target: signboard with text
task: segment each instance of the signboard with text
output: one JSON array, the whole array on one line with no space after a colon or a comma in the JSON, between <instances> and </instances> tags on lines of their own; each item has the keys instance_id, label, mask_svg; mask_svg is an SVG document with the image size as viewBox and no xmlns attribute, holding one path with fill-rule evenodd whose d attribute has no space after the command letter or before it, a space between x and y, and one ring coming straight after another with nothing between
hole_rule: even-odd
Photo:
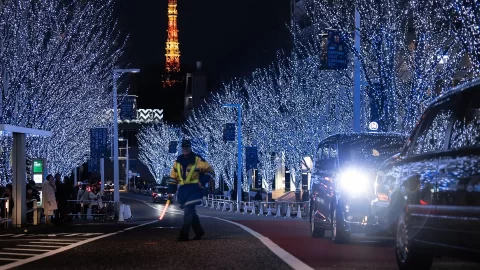
<instances>
[{"instance_id":1,"label":"signboard with text","mask_svg":"<svg viewBox=\"0 0 480 270\"><path fill-rule=\"evenodd\" d=\"M328 70L339 70L347 68L347 56L348 58L347 48L343 39L340 32L336 30L331 29L327 31L326 41L325 39L322 47L320 56L321 62L321 69Z\"/></svg>"},{"instance_id":2,"label":"signboard with text","mask_svg":"<svg viewBox=\"0 0 480 270\"><path fill-rule=\"evenodd\" d=\"M90 159L88 163L88 172L100 172L100 159L105 158L108 150L108 144L107 146L108 138L108 132L107 128L94 128L90 130Z\"/></svg>"},{"instance_id":3,"label":"signboard with text","mask_svg":"<svg viewBox=\"0 0 480 270\"><path fill-rule=\"evenodd\" d=\"M257 147L247 147L245 148L246 162L246 169L248 170L256 168L259 160L258 159L258 152Z\"/></svg>"},{"instance_id":4,"label":"signboard with text","mask_svg":"<svg viewBox=\"0 0 480 270\"><path fill-rule=\"evenodd\" d=\"M236 127L234 123L228 123L224 125L223 136L224 141L235 141L236 129L235 131Z\"/></svg>"},{"instance_id":5,"label":"signboard with text","mask_svg":"<svg viewBox=\"0 0 480 270\"><path fill-rule=\"evenodd\" d=\"M132 120L136 120L137 116L136 97L137 96L126 95L128 96L124 96L123 100L121 101L120 108L120 117L119 115L121 121L127 120L131 121Z\"/></svg>"}]
</instances>

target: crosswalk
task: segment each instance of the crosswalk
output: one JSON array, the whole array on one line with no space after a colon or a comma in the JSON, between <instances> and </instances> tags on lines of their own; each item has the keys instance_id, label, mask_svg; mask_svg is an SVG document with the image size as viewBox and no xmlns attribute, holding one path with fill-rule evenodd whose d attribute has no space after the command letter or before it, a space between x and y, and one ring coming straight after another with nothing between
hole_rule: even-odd
<instances>
[{"instance_id":1,"label":"crosswalk","mask_svg":"<svg viewBox=\"0 0 480 270\"><path fill-rule=\"evenodd\" d=\"M19 234L0 234L0 240L4 239L21 238L26 238L45 237L49 237L47 238L54 237L76 237L74 238L81 237L79 238L86 237L92 237L102 235L105 233L62 233L42 234L35 234L21 233Z\"/></svg>"},{"instance_id":2,"label":"crosswalk","mask_svg":"<svg viewBox=\"0 0 480 270\"><path fill-rule=\"evenodd\" d=\"M6 266L11 263L29 259L33 257L39 256L49 252L69 246L79 242L85 240L85 238L65 238L61 239L47 238L41 238L39 239L33 239L26 241L20 241L14 245L9 245L8 247L4 247L0 248L0 269L2 269L2 265ZM19 238L24 236L20 235Z\"/></svg>"}]
</instances>

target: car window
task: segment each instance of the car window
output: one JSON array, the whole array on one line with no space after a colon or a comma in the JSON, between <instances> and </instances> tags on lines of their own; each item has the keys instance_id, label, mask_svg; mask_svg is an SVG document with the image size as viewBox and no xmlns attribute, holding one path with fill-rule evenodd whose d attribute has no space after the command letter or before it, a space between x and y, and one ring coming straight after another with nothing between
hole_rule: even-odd
<instances>
[{"instance_id":1,"label":"car window","mask_svg":"<svg viewBox=\"0 0 480 270\"><path fill-rule=\"evenodd\" d=\"M444 145L447 134L448 125L451 119L453 112L450 107L444 107L439 110L432 111L435 116L427 116L426 121L420 130L416 140L413 147L413 154L416 155L429 153L442 150Z\"/></svg>"},{"instance_id":2,"label":"car window","mask_svg":"<svg viewBox=\"0 0 480 270\"><path fill-rule=\"evenodd\" d=\"M471 94L466 94L466 97L461 100L457 111L455 119L453 123L452 130L452 135L450 141L450 149L459 149L467 147L478 147L480 144L480 95L477 91Z\"/></svg>"}]
</instances>

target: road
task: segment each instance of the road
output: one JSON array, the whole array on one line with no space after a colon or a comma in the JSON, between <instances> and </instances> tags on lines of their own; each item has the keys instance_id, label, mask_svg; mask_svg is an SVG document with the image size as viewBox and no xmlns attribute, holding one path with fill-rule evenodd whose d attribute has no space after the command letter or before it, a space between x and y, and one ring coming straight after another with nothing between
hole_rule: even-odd
<instances>
[{"instance_id":1,"label":"road","mask_svg":"<svg viewBox=\"0 0 480 270\"><path fill-rule=\"evenodd\" d=\"M29 228L27 232L22 229L11 229L7 231L0 231L0 270L9 269L176 269L342 269L396 269L392 239L356 237L350 245L335 245L328 238L314 239L308 235L308 221L290 218L260 217L255 215L230 213L199 207L198 211L207 235L201 241L177 242L176 238L182 222L182 211L174 204L170 206L163 220L157 220L165 205L150 203L150 197L136 194L122 193L122 201L131 206L133 218L124 223L113 223L85 222L53 227L40 226ZM434 264L434 269L478 269L478 265L444 259L437 259Z\"/></svg>"}]
</instances>

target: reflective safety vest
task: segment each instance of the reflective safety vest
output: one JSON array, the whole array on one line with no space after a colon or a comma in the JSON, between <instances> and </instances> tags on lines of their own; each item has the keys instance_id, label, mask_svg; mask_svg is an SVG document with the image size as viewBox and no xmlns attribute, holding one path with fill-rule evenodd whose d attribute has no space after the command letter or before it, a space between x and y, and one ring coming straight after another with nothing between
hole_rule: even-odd
<instances>
[{"instance_id":1,"label":"reflective safety vest","mask_svg":"<svg viewBox=\"0 0 480 270\"><path fill-rule=\"evenodd\" d=\"M178 161L176 164L177 173L179 178L179 183L180 185L189 184L194 184L199 182L199 179L191 179L196 169L197 164L200 159L199 157L195 157L195 162L193 166L191 166L190 170L187 175L187 179L185 180L184 181L182 174L181 165Z\"/></svg>"}]
</instances>

